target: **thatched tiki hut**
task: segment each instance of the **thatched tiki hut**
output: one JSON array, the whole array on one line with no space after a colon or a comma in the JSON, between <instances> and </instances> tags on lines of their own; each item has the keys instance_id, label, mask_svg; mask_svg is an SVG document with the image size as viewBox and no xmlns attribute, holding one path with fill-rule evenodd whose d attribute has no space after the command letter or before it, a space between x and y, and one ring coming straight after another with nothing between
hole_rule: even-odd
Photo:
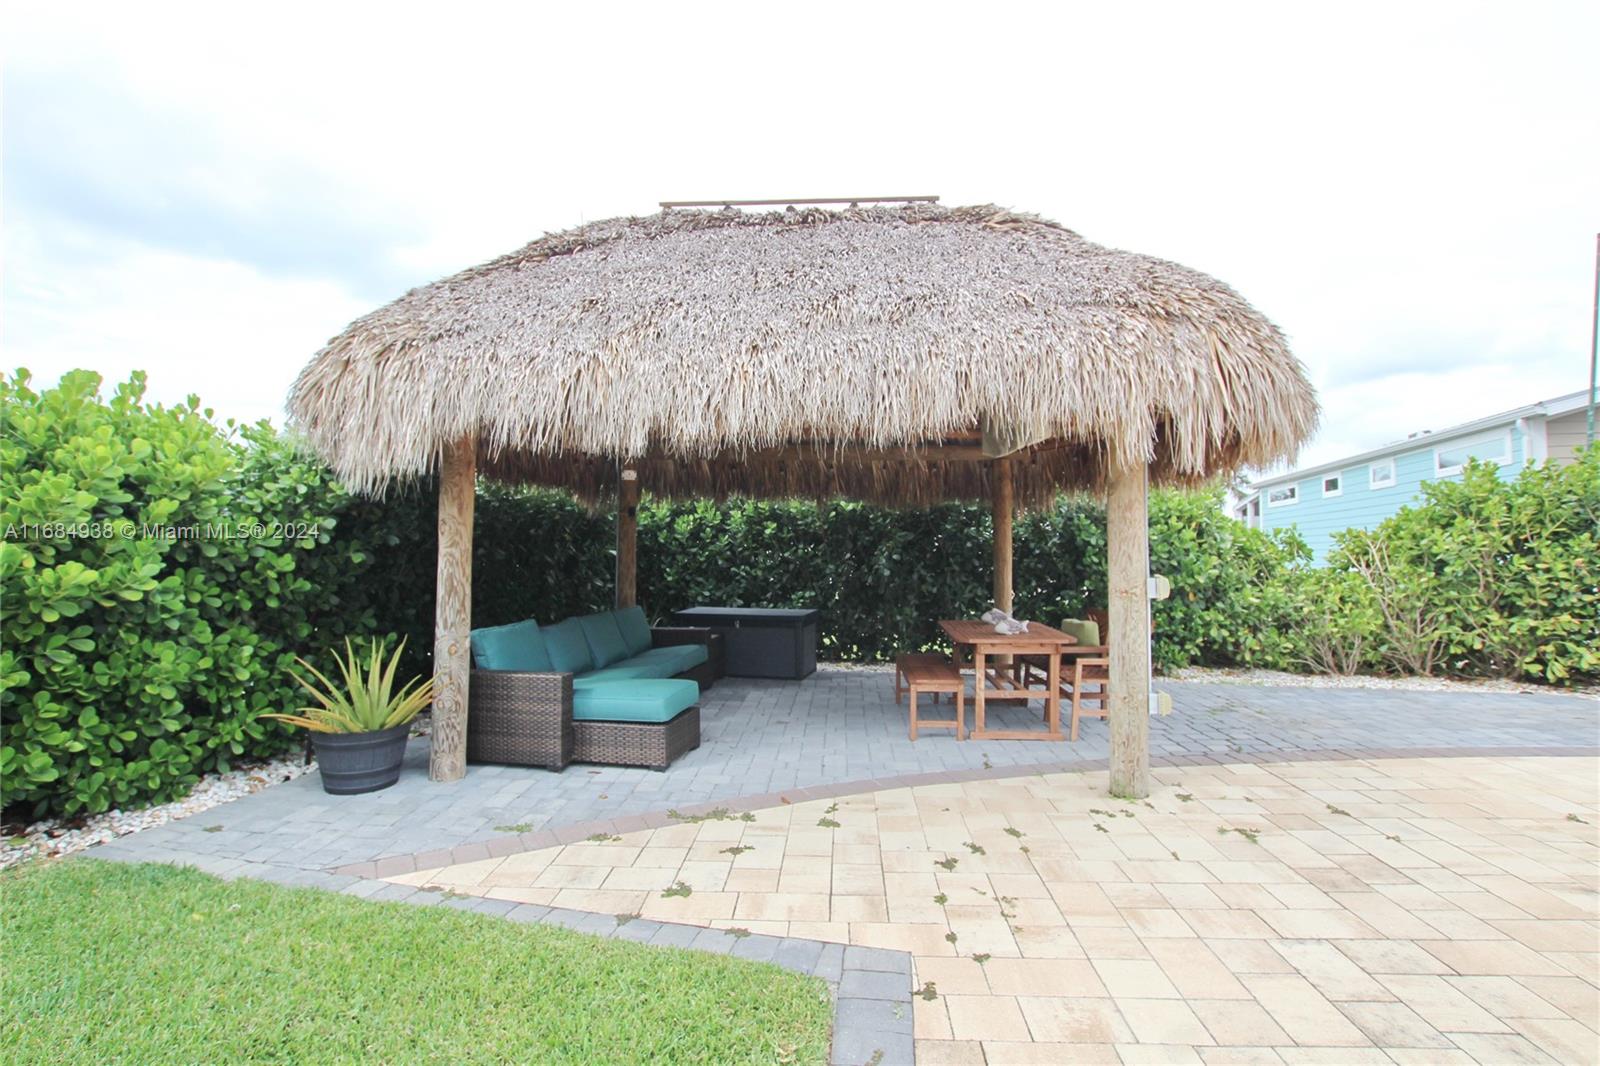
<instances>
[{"instance_id":1,"label":"thatched tiki hut","mask_svg":"<svg viewBox=\"0 0 1600 1066\"><path fill-rule=\"evenodd\" d=\"M1109 499L1112 791L1135 797L1147 792L1149 676L1146 483L1196 485L1239 467L1287 459L1311 432L1317 413L1313 390L1278 330L1222 282L1169 262L1100 247L1053 223L989 206L956 208L920 203L889 207L750 212L684 210L599 222L537 240L511 254L418 289L353 323L315 356L296 381L288 406L293 420L349 487L374 493L395 479L440 473L434 779L451 780L464 774L474 477L565 487L588 501L619 499L618 602L633 602L632 512L640 488L665 496L845 497L911 507L949 499L992 500L996 519L996 600L1009 608L1012 509L1047 505L1064 489L1106 494Z\"/></svg>"}]
</instances>

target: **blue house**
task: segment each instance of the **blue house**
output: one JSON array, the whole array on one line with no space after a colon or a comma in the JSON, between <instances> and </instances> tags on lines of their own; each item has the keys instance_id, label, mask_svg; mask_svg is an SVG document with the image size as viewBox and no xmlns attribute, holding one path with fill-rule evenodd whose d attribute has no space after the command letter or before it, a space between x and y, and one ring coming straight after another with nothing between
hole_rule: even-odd
<instances>
[{"instance_id":1,"label":"blue house","mask_svg":"<svg viewBox=\"0 0 1600 1066\"><path fill-rule=\"evenodd\" d=\"M1437 431L1420 431L1392 444L1347 458L1258 480L1229 504L1231 514L1252 527L1267 529L1296 528L1320 562L1333 546L1333 534L1351 528L1372 528L1420 497L1424 482L1458 479L1469 458L1499 463L1502 478L1514 476L1525 464L1542 462L1569 463L1585 444L1587 391L1583 390Z\"/></svg>"}]
</instances>

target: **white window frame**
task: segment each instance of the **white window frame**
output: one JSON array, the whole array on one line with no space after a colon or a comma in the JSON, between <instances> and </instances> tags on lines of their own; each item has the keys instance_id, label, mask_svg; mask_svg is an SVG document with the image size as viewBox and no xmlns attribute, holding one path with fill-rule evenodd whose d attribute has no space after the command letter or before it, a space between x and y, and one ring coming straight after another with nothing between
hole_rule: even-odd
<instances>
[{"instance_id":1,"label":"white window frame","mask_svg":"<svg viewBox=\"0 0 1600 1066\"><path fill-rule=\"evenodd\" d=\"M1369 467L1369 489L1378 490L1393 487L1397 482L1397 472L1393 457L1379 462L1372 463ZM1387 470L1387 478L1380 480L1379 474L1380 470Z\"/></svg>"},{"instance_id":2,"label":"white window frame","mask_svg":"<svg viewBox=\"0 0 1600 1066\"><path fill-rule=\"evenodd\" d=\"M1294 505L1299 502L1298 491L1298 483L1270 488L1265 493L1268 507L1281 507ZM1285 499L1277 500L1273 498L1274 493L1285 492L1289 494Z\"/></svg>"},{"instance_id":3,"label":"white window frame","mask_svg":"<svg viewBox=\"0 0 1600 1066\"><path fill-rule=\"evenodd\" d=\"M1342 472L1331 475L1324 475L1321 479L1321 484L1322 490L1321 494L1323 498L1334 498L1342 495ZM1336 487L1331 490L1328 487L1329 480L1337 482Z\"/></svg>"},{"instance_id":4,"label":"white window frame","mask_svg":"<svg viewBox=\"0 0 1600 1066\"><path fill-rule=\"evenodd\" d=\"M1486 443L1497 438L1502 442L1503 450L1499 456L1475 455L1470 458L1494 463L1500 467L1512 463L1513 453L1511 430L1508 428L1497 433L1485 433L1459 438L1454 442L1434 449L1434 468L1436 477L1447 477L1459 474L1464 470L1466 464L1447 466L1442 465L1442 452L1456 448L1470 447L1480 442Z\"/></svg>"}]
</instances>

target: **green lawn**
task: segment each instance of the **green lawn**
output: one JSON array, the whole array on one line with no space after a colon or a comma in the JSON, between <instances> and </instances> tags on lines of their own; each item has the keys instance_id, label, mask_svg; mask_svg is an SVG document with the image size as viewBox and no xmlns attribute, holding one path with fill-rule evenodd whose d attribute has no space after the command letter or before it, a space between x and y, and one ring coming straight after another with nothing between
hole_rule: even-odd
<instances>
[{"instance_id":1,"label":"green lawn","mask_svg":"<svg viewBox=\"0 0 1600 1066\"><path fill-rule=\"evenodd\" d=\"M765 964L594 938L559 928L531 927L445 908L373 903L320 891L243 881L227 882L193 871L158 865L131 866L82 859L25 866L1 875L0 1060L9 1063L369 1062L374 1063L822 1063L827 1055L832 1010L824 983Z\"/></svg>"}]
</instances>

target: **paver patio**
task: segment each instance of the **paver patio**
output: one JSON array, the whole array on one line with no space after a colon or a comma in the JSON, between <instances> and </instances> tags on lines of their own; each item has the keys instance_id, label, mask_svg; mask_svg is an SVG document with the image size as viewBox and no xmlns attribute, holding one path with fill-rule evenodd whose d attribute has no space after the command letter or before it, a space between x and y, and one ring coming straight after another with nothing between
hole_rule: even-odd
<instances>
[{"instance_id":1,"label":"paver patio","mask_svg":"<svg viewBox=\"0 0 1600 1066\"><path fill-rule=\"evenodd\" d=\"M502 840L509 833L552 832L589 823L610 823L666 810L818 787L869 790L873 781L951 771L1007 773L1032 767L1106 759L1105 721L1085 720L1080 742L965 741L933 733L912 744L905 735L905 707L893 704L890 671L826 668L801 683L724 679L702 699L703 743L666 771L574 765L561 774L523 767L473 766L462 781L442 785L426 780L427 741L412 740L402 781L391 789L363 796L329 797L315 774L93 849L102 858L189 862L207 869L317 882L319 873L356 863ZM1174 696L1175 713L1150 722L1153 757L1286 758L1300 752L1491 748L1586 753L1600 751L1600 703L1580 696L1334 689L1167 682L1159 685ZM1037 724L1037 712L1013 708L994 712L1001 724Z\"/></svg>"},{"instance_id":2,"label":"paver patio","mask_svg":"<svg viewBox=\"0 0 1600 1066\"><path fill-rule=\"evenodd\" d=\"M907 951L915 957L913 1024L919 1063L1595 1061L1600 1055L1600 839L1596 839L1600 761L1593 757L1457 757L1166 767L1148 802L1108 801L1102 772L1065 773L886 789L830 800L806 800L394 876L390 881L494 899ZM866 974L885 986L854 993L904 999L904 977Z\"/></svg>"}]
</instances>

